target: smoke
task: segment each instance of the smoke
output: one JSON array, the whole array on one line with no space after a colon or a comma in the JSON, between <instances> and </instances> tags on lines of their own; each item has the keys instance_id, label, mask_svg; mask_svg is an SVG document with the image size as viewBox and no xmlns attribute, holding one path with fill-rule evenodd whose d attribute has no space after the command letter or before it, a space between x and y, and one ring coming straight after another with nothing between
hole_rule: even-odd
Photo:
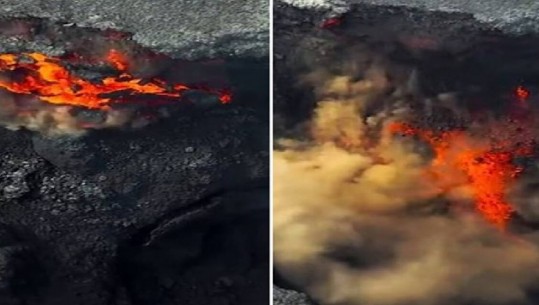
<instances>
[{"instance_id":1,"label":"smoke","mask_svg":"<svg viewBox=\"0 0 539 305\"><path fill-rule=\"evenodd\" d=\"M315 73L305 78L317 88L318 103L310 124L311 139L307 141L279 140L274 155L274 253L276 269L288 280L303 289L323 304L364 305L526 304L526 293L539 278L539 248L525 237L502 233L473 211L472 193L465 176L449 167L442 182L425 178L425 171L432 157L428 149L400 138L389 132L387 127L394 121L406 121L411 113L405 98L411 89L410 82L396 84L387 77L383 65L374 64L359 81L347 76L330 76L326 73ZM448 203L459 208L448 208Z\"/></svg>"},{"instance_id":2,"label":"smoke","mask_svg":"<svg viewBox=\"0 0 539 305\"><path fill-rule=\"evenodd\" d=\"M2 91L0 94L0 124L6 128L12 130L18 130L23 128L28 130L35 131L51 136L69 135L74 136L81 136L92 130L123 127L130 128L135 128L144 126L149 122L146 118L136 115L135 111L126 108L118 109L110 109L106 111L90 110L86 110L82 111L71 106L65 106L50 104L40 101L37 97L29 96L17 96Z\"/></svg>"}]
</instances>

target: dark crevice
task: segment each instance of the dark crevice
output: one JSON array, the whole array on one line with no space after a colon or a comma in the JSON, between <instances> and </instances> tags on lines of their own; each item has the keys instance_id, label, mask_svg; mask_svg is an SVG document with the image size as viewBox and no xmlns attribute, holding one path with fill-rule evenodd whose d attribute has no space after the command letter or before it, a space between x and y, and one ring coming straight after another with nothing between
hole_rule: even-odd
<instances>
[{"instance_id":1,"label":"dark crevice","mask_svg":"<svg viewBox=\"0 0 539 305\"><path fill-rule=\"evenodd\" d=\"M267 246L269 233L268 210L264 209L246 214L229 214L218 203L231 193L231 190L213 193L189 207L171 212L156 223L141 230L132 238L120 247L116 263L120 281L134 305L144 305L151 300L160 304L199 304L186 294L197 293L189 290L189 282L205 286L212 287L206 296L197 296L209 304L216 301L223 302L227 300L233 304L249 304L239 292L244 289L257 289L247 282L237 281L239 275L249 277L254 276L252 272L263 272L268 268L269 250ZM264 188L245 188L240 191L257 191L266 194L268 190ZM254 297L258 303L263 303L266 293ZM155 231L161 231L156 236Z\"/></svg>"}]
</instances>

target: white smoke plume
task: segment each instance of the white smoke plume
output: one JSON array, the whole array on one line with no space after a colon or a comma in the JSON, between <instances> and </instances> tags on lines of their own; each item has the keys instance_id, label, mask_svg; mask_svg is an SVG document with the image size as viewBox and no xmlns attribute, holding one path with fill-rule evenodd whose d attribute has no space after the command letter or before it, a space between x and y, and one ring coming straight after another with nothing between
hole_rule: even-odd
<instances>
[{"instance_id":1,"label":"white smoke plume","mask_svg":"<svg viewBox=\"0 0 539 305\"><path fill-rule=\"evenodd\" d=\"M462 211L446 211L447 201L471 208L473 202L465 178L454 172L447 172L452 184L442 186L422 176L430 161L427 153L385 131L384 126L395 120L406 120L410 111L400 101L409 84L393 89L394 95L388 95L389 86L393 86L382 68L376 66L367 72L362 80L356 81L347 76L330 76L324 72L307 76L308 81L315 82L319 101L311 121L311 141L280 139L274 152L274 259L276 268L284 278L307 292L323 305L447 305L470 304L536 304L526 299L526 291L539 280L539 248L525 237L506 234L486 222L470 208Z\"/></svg>"}]
</instances>

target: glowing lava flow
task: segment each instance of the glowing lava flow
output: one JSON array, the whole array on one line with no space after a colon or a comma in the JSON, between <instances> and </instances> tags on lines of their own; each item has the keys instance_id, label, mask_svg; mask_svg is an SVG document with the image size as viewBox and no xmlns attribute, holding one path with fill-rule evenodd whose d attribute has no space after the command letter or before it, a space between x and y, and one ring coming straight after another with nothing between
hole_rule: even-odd
<instances>
[{"instance_id":1,"label":"glowing lava flow","mask_svg":"<svg viewBox=\"0 0 539 305\"><path fill-rule=\"evenodd\" d=\"M107 58L108 62L115 66L115 68L119 71L126 71L129 67L129 62L127 58L121 53L115 49L111 49L107 55Z\"/></svg>"},{"instance_id":2,"label":"glowing lava flow","mask_svg":"<svg viewBox=\"0 0 539 305\"><path fill-rule=\"evenodd\" d=\"M530 97L530 93L526 88L522 86L518 86L515 90L515 94L517 97L519 101L524 102Z\"/></svg>"},{"instance_id":3,"label":"glowing lava flow","mask_svg":"<svg viewBox=\"0 0 539 305\"><path fill-rule=\"evenodd\" d=\"M431 145L435 153L435 157L428 170L429 177L442 186L451 184L451 171L455 169L465 175L472 190L475 201L475 208L486 220L502 229L505 227L513 211L511 205L506 198L507 189L523 169L513 164L514 158L531 155L531 145L520 146L509 143L498 143L488 146L474 143L473 139L463 131L449 131L437 133L431 131L418 129L410 125L401 123L394 123L389 126L390 132L411 136L416 136Z\"/></svg>"},{"instance_id":4,"label":"glowing lava flow","mask_svg":"<svg viewBox=\"0 0 539 305\"><path fill-rule=\"evenodd\" d=\"M124 73L117 77L106 77L99 83L93 83L73 75L65 68L61 64L59 59L49 57L39 53L27 53L18 55L12 54L0 54L0 72L5 73L19 71L24 72L24 77L19 80L11 81L9 77L0 77L0 87L13 93L22 94L32 94L37 96L43 101L54 104L77 106L93 109L108 109L113 100L105 95L117 92L125 92L131 94L147 94L165 97L180 97L185 90L194 89L182 84L172 85L166 85L163 81L157 80L144 82L124 72L128 68L128 62L122 54L115 50L111 50L106 59L118 70ZM230 93L216 90L205 90L219 96L221 103L229 103L231 99ZM20 60L26 57L26 61Z\"/></svg>"}]
</instances>

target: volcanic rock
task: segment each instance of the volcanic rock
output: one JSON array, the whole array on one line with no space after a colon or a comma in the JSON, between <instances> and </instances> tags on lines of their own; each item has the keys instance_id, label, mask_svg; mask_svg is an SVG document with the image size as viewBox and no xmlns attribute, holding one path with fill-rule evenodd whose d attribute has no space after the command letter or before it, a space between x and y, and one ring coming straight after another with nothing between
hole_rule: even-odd
<instances>
[{"instance_id":1,"label":"volcanic rock","mask_svg":"<svg viewBox=\"0 0 539 305\"><path fill-rule=\"evenodd\" d=\"M49 137L37 134L32 137L32 142L34 151L46 160L59 168L76 171L80 171L90 167L91 165L98 166L96 156L91 147L93 143L86 139L79 139L67 136L65 137Z\"/></svg>"},{"instance_id":2,"label":"volcanic rock","mask_svg":"<svg viewBox=\"0 0 539 305\"><path fill-rule=\"evenodd\" d=\"M468 0L278 0L297 7L318 10L328 10L336 12L342 12L344 6L350 8L356 5L370 5L391 10L392 7L404 7L431 11L470 14L478 21L511 34L523 34L539 31L539 3L532 0L517 0L509 2L501 0L467 1Z\"/></svg>"},{"instance_id":3,"label":"volcanic rock","mask_svg":"<svg viewBox=\"0 0 539 305\"><path fill-rule=\"evenodd\" d=\"M236 105L220 107L177 107L166 117L140 129L92 131L81 137L49 136L23 131L0 130L0 174L0 222L8 231L22 232L24 247L14 252L0 252L0 304L58 305L147 304L213 304L218 301L233 304L254 304L267 301L268 256L268 157L267 124L257 111ZM19 286L15 292L4 295L2 287L13 281ZM223 276L236 279L224 290L217 280ZM37 272L26 272L31 267ZM154 278L159 279L154 287Z\"/></svg>"},{"instance_id":4,"label":"volcanic rock","mask_svg":"<svg viewBox=\"0 0 539 305\"><path fill-rule=\"evenodd\" d=\"M269 0L241 0L229 1L195 0L183 1L161 0L155 1L135 0L107 1L103 0L51 1L28 0L12 1L0 1L0 17L8 18L17 17L37 17L79 26L102 29L112 29L133 33L133 39L142 45L176 58L189 59L228 57L262 57L268 55L269 30Z\"/></svg>"}]
</instances>

